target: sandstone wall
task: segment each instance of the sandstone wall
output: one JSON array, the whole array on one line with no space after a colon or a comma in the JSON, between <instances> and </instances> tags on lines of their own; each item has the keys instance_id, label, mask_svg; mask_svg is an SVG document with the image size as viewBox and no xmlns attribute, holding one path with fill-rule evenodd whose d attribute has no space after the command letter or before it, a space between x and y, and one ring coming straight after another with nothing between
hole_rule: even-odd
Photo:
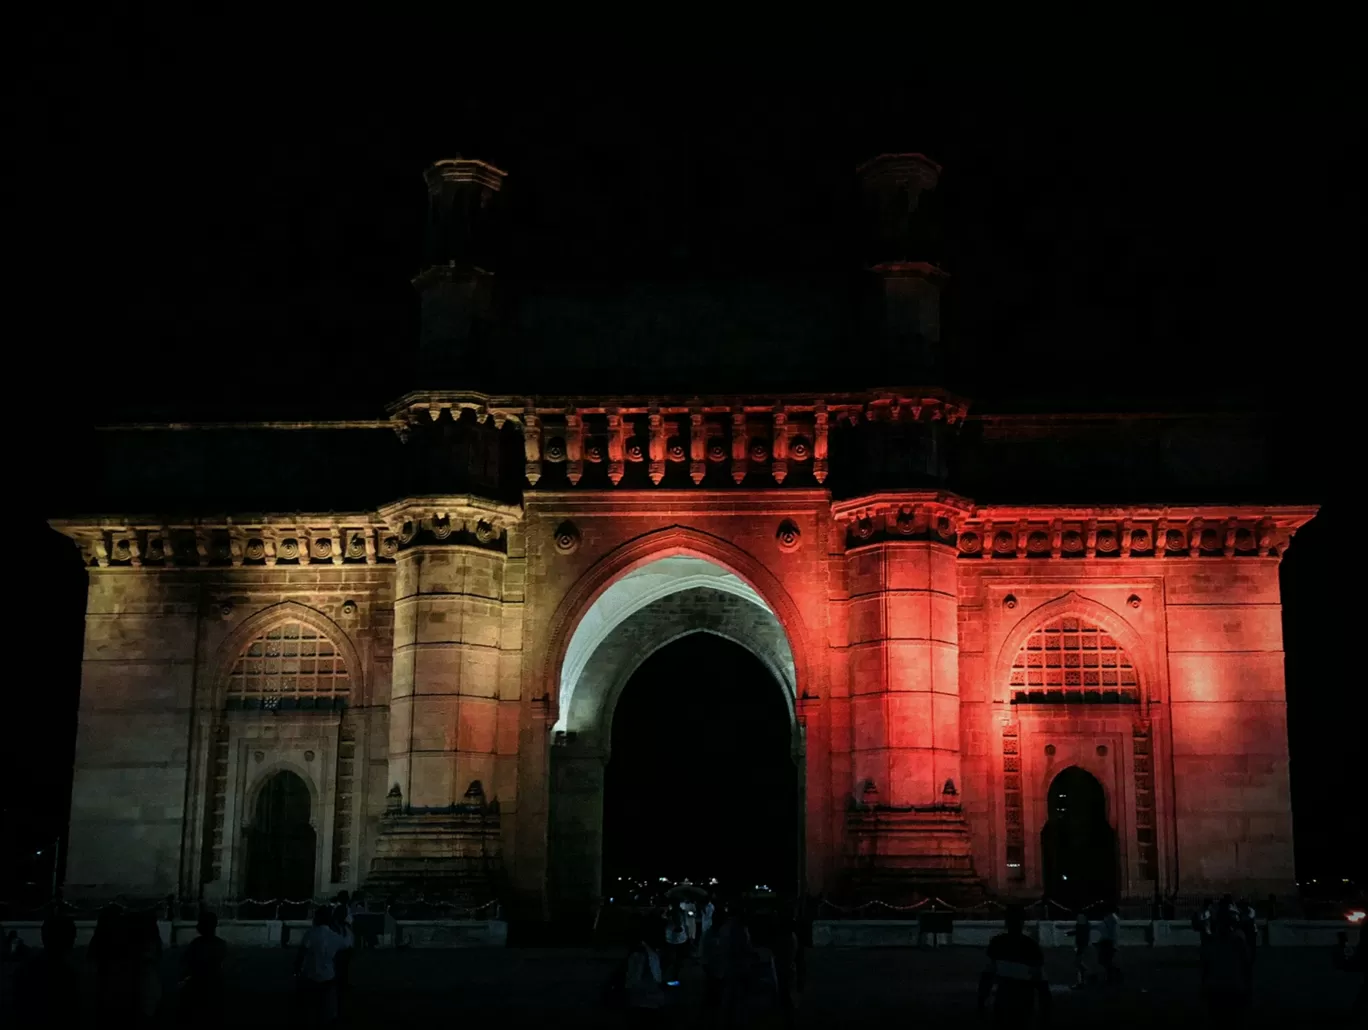
<instances>
[{"instance_id":1,"label":"sandstone wall","mask_svg":"<svg viewBox=\"0 0 1368 1030\"><path fill-rule=\"evenodd\" d=\"M138 895L159 897L177 890L181 878L199 618L203 598L201 578L193 573L146 575L134 571L90 569L66 884L70 896Z\"/></svg>"},{"instance_id":2,"label":"sandstone wall","mask_svg":"<svg viewBox=\"0 0 1368 1030\"><path fill-rule=\"evenodd\" d=\"M270 568L177 570L90 569L90 574L67 884L71 896L197 894L202 881L211 893L234 894L234 884L220 882L214 867L226 872L225 856L235 844L234 827L222 825L230 794L215 736L223 716L225 675L241 645L303 608L354 651L357 662L344 732L352 741L329 753L335 764L322 779L332 784L327 838L337 844L321 857L319 891L357 883L384 807L392 634L392 566L282 567Z\"/></svg>"},{"instance_id":3,"label":"sandstone wall","mask_svg":"<svg viewBox=\"0 0 1368 1030\"><path fill-rule=\"evenodd\" d=\"M1246 884L1251 891L1283 894L1295 889L1281 612L1277 560L1254 559L1227 563L1211 562L1176 565L1165 572L1166 622L1173 729L1173 768L1176 802L1179 874L1185 891L1220 889L1231 883Z\"/></svg>"}]
</instances>

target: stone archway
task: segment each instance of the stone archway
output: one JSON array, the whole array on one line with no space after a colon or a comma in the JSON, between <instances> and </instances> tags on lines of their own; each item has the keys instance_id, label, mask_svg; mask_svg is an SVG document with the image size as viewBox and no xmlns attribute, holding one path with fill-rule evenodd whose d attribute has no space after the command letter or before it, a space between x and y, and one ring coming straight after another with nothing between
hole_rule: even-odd
<instances>
[{"instance_id":1,"label":"stone archway","mask_svg":"<svg viewBox=\"0 0 1368 1030\"><path fill-rule=\"evenodd\" d=\"M694 633L710 633L739 645L756 657L772 676L788 716L792 758L798 765L799 823L802 827L804 767L802 737L795 714L798 669L790 639L773 608L753 587L718 562L693 555L672 554L631 569L600 591L570 635L560 667L559 717L553 729L550 775L548 888L554 911L569 916L589 911L599 894L602 880L604 773L610 754L613 715L622 691L634 672L658 649Z\"/></svg>"}]
</instances>

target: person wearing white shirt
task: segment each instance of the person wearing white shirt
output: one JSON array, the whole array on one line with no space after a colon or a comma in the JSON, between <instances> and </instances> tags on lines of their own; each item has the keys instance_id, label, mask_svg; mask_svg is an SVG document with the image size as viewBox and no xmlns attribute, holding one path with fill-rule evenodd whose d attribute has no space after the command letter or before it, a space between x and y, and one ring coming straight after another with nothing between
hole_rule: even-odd
<instances>
[{"instance_id":1,"label":"person wearing white shirt","mask_svg":"<svg viewBox=\"0 0 1368 1030\"><path fill-rule=\"evenodd\" d=\"M336 978L336 957L347 945L346 939L332 928L332 913L327 906L320 906L315 912L312 927L304 934L296 960L295 972L300 987L309 997L312 1020L318 1025L329 1025L337 1017Z\"/></svg>"}]
</instances>

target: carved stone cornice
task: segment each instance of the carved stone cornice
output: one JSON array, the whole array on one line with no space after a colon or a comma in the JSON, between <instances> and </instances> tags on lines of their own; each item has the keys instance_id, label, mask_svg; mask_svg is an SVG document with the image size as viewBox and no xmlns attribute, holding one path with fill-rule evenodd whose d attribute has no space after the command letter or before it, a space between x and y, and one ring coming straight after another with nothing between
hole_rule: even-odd
<instances>
[{"instance_id":1,"label":"carved stone cornice","mask_svg":"<svg viewBox=\"0 0 1368 1030\"><path fill-rule=\"evenodd\" d=\"M1248 506L1226 505L1155 507L1066 507L979 505L958 527L958 556L971 560L1059 560L1145 558L1173 560L1195 558L1283 558L1296 531L1312 519L1319 509L1315 506Z\"/></svg>"},{"instance_id":2,"label":"carved stone cornice","mask_svg":"<svg viewBox=\"0 0 1368 1030\"><path fill-rule=\"evenodd\" d=\"M974 510L973 501L945 491L901 491L869 495L832 505L833 520L845 526L848 549L893 540L927 540L955 546L960 528Z\"/></svg>"},{"instance_id":3,"label":"carved stone cornice","mask_svg":"<svg viewBox=\"0 0 1368 1030\"><path fill-rule=\"evenodd\" d=\"M50 520L49 525L76 543L87 567L166 569L379 565L392 564L401 550L419 543L463 545L505 552L508 528L522 521L522 508L468 495L410 497L368 513L248 514L209 516L190 519L149 516L99 516Z\"/></svg>"},{"instance_id":4,"label":"carved stone cornice","mask_svg":"<svg viewBox=\"0 0 1368 1030\"><path fill-rule=\"evenodd\" d=\"M49 520L50 526L76 543L87 567L152 569L374 565L392 562L399 545L385 524L372 513L291 514L251 514L165 519L149 516L99 517Z\"/></svg>"},{"instance_id":5,"label":"carved stone cornice","mask_svg":"<svg viewBox=\"0 0 1368 1030\"><path fill-rule=\"evenodd\" d=\"M409 497L377 510L377 518L396 542L396 552L415 546L473 546L481 549L507 552L508 529L522 523L523 511L520 506L503 504L472 495Z\"/></svg>"}]
</instances>

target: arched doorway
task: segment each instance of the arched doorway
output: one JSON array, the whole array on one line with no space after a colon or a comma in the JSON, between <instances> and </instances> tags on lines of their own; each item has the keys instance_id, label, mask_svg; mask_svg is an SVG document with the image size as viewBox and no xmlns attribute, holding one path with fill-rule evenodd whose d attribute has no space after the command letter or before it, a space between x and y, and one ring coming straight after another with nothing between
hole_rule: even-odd
<instances>
[{"instance_id":1,"label":"arched doorway","mask_svg":"<svg viewBox=\"0 0 1368 1030\"><path fill-rule=\"evenodd\" d=\"M781 687L770 670L745 647L709 633L696 631L659 649L638 667L619 696L612 715L611 752L605 775L603 862L605 898L622 892L619 879L654 882L663 877L706 883L715 878L724 889L748 890L761 886L790 896L798 889L800 841L798 768L792 748L791 722Z\"/></svg>"},{"instance_id":2,"label":"arched doorway","mask_svg":"<svg viewBox=\"0 0 1368 1030\"><path fill-rule=\"evenodd\" d=\"M1041 833L1041 849L1046 897L1071 908L1116 899L1118 879L1117 835L1107 819L1105 792L1100 782L1082 768L1071 766L1058 774L1051 783L1048 794L1048 819Z\"/></svg>"},{"instance_id":3,"label":"arched doorway","mask_svg":"<svg viewBox=\"0 0 1368 1030\"><path fill-rule=\"evenodd\" d=\"M251 824L248 832L246 869L244 887L245 898L255 901L283 900L306 901L314 896L316 841L315 830L311 824L311 796L308 786L300 776L290 771L281 771L272 775L258 790Z\"/></svg>"}]
</instances>

